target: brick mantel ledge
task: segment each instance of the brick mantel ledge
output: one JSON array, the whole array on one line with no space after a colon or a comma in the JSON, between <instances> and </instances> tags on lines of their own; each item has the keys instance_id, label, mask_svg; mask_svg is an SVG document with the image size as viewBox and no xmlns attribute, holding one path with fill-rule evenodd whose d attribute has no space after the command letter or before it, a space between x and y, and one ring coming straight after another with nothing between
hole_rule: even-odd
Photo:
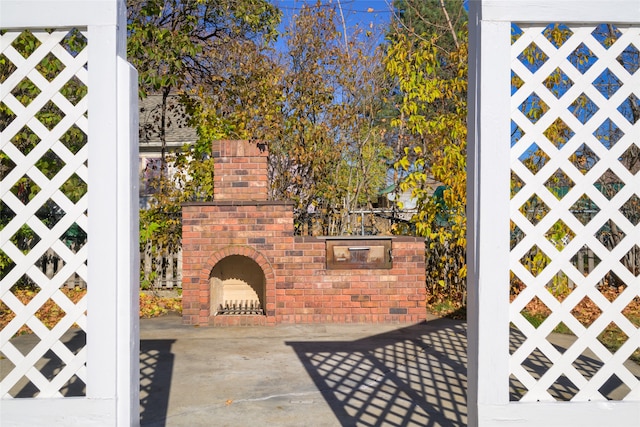
<instances>
[{"instance_id":1,"label":"brick mantel ledge","mask_svg":"<svg viewBox=\"0 0 640 427\"><path fill-rule=\"evenodd\" d=\"M294 202L290 201L286 201L266 200L262 201L258 200L226 200L222 201L217 201L195 202L186 202L181 205L185 207L188 206L294 206Z\"/></svg>"}]
</instances>

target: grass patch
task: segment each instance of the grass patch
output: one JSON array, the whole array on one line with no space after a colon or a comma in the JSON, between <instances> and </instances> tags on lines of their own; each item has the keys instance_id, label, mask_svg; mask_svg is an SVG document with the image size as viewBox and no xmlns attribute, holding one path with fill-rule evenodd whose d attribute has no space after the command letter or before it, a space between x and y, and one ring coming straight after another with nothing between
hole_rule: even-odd
<instances>
[{"instance_id":1,"label":"grass patch","mask_svg":"<svg viewBox=\"0 0 640 427\"><path fill-rule=\"evenodd\" d=\"M459 320L466 320L466 305L462 297L446 298L440 297L438 298L428 298L427 308L427 312L437 317L449 318Z\"/></svg>"},{"instance_id":2,"label":"grass patch","mask_svg":"<svg viewBox=\"0 0 640 427\"><path fill-rule=\"evenodd\" d=\"M522 316L533 326L537 328L542 324L547 317L546 315L539 313L531 313L527 311L523 311L522 313L521 311Z\"/></svg>"}]
</instances>

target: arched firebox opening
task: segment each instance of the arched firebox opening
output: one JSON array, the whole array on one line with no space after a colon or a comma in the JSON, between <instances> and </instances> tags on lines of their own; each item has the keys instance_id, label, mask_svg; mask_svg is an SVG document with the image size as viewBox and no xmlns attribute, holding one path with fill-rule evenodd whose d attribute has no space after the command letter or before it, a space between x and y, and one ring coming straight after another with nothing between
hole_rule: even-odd
<instances>
[{"instance_id":1,"label":"arched firebox opening","mask_svg":"<svg viewBox=\"0 0 640 427\"><path fill-rule=\"evenodd\" d=\"M210 277L211 315L265 315L265 285L266 281L264 271L253 259L242 255L230 255L219 261L213 268Z\"/></svg>"}]
</instances>

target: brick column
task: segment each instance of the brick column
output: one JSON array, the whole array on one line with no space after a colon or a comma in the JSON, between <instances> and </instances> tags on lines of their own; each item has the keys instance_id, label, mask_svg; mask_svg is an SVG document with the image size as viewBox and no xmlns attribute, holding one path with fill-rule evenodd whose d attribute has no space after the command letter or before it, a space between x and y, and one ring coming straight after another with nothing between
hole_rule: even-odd
<instances>
[{"instance_id":1,"label":"brick column","mask_svg":"<svg viewBox=\"0 0 640 427\"><path fill-rule=\"evenodd\" d=\"M267 200L268 191L267 170L267 150L264 144L242 140L222 140L213 142L212 149L214 160L214 201L246 201L250 200L259 201Z\"/></svg>"}]
</instances>

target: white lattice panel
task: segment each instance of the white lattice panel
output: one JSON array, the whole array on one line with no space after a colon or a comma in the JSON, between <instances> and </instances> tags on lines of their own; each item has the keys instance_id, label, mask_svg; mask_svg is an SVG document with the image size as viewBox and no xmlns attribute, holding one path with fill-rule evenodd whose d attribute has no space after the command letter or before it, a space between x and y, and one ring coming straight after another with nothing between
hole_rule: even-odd
<instances>
[{"instance_id":1,"label":"white lattice panel","mask_svg":"<svg viewBox=\"0 0 640 427\"><path fill-rule=\"evenodd\" d=\"M512 138L510 154L512 189L510 212L512 234L510 264L513 293L509 317L513 327L510 362L511 400L542 401L640 400L640 386L638 364L640 341L638 312L640 289L640 198L640 78L640 28L608 25L568 26L554 24L547 26L513 25L511 52L512 88L511 102ZM568 348L552 344L558 332L568 332L575 336ZM531 320L531 313L539 313L538 322ZM614 347L608 337L615 337Z\"/></svg>"},{"instance_id":2,"label":"white lattice panel","mask_svg":"<svg viewBox=\"0 0 640 427\"><path fill-rule=\"evenodd\" d=\"M3 264L0 286L0 299L4 316L13 319L1 330L0 353L5 359L0 378L0 398L21 397L55 397L69 394L69 388L72 384L76 394L83 394L86 381L86 352L83 344L76 348L70 348L61 341L62 335L71 330L77 334L79 328L86 331L86 305L85 297L74 303L61 289L67 279L76 273L86 281L87 271L87 252L86 248L88 160L87 45L86 32L66 29L59 31L8 31L0 35L0 135L2 232L0 247ZM64 265L50 278L41 270L42 260L52 249ZM24 331L31 332L38 338L37 343L21 351L11 338ZM41 318L39 311L44 304L55 307L65 314L57 323ZM30 300L24 304L15 294L20 289L31 289Z\"/></svg>"}]
</instances>

